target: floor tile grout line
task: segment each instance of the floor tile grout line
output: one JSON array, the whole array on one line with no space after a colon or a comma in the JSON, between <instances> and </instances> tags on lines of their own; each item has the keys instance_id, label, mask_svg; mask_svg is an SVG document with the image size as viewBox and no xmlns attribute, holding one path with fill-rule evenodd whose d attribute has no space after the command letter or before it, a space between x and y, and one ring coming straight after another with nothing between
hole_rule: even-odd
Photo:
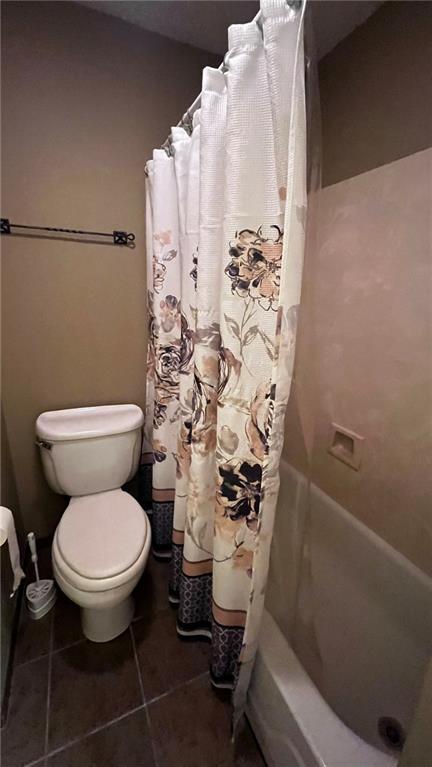
<instances>
[{"instance_id":1,"label":"floor tile grout line","mask_svg":"<svg viewBox=\"0 0 432 767\"><path fill-rule=\"evenodd\" d=\"M86 641L85 637L68 644L61 647L55 649L49 650L47 652L30 659L16 663L14 665L14 669L25 666L40 660L48 657L59 653L65 650L75 646Z\"/></svg>"},{"instance_id":2,"label":"floor tile grout line","mask_svg":"<svg viewBox=\"0 0 432 767\"><path fill-rule=\"evenodd\" d=\"M75 738L52 750L47 753L45 757L50 758L55 755L64 751L69 748L115 724L145 708L146 704L143 703L136 707L101 725L94 728L88 732ZM29 764L24 767L31 767Z\"/></svg>"},{"instance_id":3,"label":"floor tile grout line","mask_svg":"<svg viewBox=\"0 0 432 767\"><path fill-rule=\"evenodd\" d=\"M54 655L72 647L74 647L77 645L85 642L88 641L84 635L83 637L70 643L58 648L54 649L53 649L51 654Z\"/></svg>"},{"instance_id":4,"label":"floor tile grout line","mask_svg":"<svg viewBox=\"0 0 432 767\"><path fill-rule=\"evenodd\" d=\"M130 624L129 628L129 632L131 640L133 650L134 658L136 669L140 690L142 703L146 705L146 700L143 683L141 671L138 658L135 639L132 627Z\"/></svg>"},{"instance_id":5,"label":"floor tile grout line","mask_svg":"<svg viewBox=\"0 0 432 767\"><path fill-rule=\"evenodd\" d=\"M158 616L162 613L168 612L168 611L172 610L172 606L168 601L167 603L158 607L154 607L152 612L150 613L150 617L154 617ZM137 614L132 617L131 625L139 621L148 619L149 614L144 613L142 614Z\"/></svg>"},{"instance_id":6,"label":"floor tile grout line","mask_svg":"<svg viewBox=\"0 0 432 767\"><path fill-rule=\"evenodd\" d=\"M28 660L17 662L14 663L14 670L23 667L49 657L49 651L47 651L33 658L28 659Z\"/></svg>"},{"instance_id":7,"label":"floor tile grout line","mask_svg":"<svg viewBox=\"0 0 432 767\"><path fill-rule=\"evenodd\" d=\"M134 632L133 632L132 623L129 628L132 644L139 684L141 692L141 696L144 706L144 713L146 720L151 749L154 765L154 767L159 767L156 751L156 746L152 736L150 716L145 697L144 686L137 652Z\"/></svg>"},{"instance_id":8,"label":"floor tile grout line","mask_svg":"<svg viewBox=\"0 0 432 767\"><path fill-rule=\"evenodd\" d=\"M156 745L152 733L152 725L150 711L150 705L166 697L185 686L208 674L208 672L196 676L172 688L166 692L148 701L145 707L145 712L149 734L153 758L155 767L159 767L159 763L156 751Z\"/></svg>"},{"instance_id":9,"label":"floor tile grout line","mask_svg":"<svg viewBox=\"0 0 432 767\"><path fill-rule=\"evenodd\" d=\"M23 767L40 767L41 765L45 765L45 758L43 757L38 759L37 760L26 763L25 764Z\"/></svg>"},{"instance_id":10,"label":"floor tile grout line","mask_svg":"<svg viewBox=\"0 0 432 767\"><path fill-rule=\"evenodd\" d=\"M159 767L159 765L156 751L156 747L155 742L152 735L152 727L148 704L145 707L145 713L148 731L150 741L151 749L154 765L154 767Z\"/></svg>"},{"instance_id":11,"label":"floor tile grout line","mask_svg":"<svg viewBox=\"0 0 432 767\"><path fill-rule=\"evenodd\" d=\"M150 704L154 703L164 698L178 690L190 684L203 677L208 675L208 672L204 672L186 681L155 697L103 724L94 728L85 734L81 735L50 751L45 754L45 759L48 759L55 755L64 751L68 748L73 746L93 735L105 729L142 710L146 710L146 715L147 723L150 729L150 720L147 711ZM41 756L39 759L24 766L26 767L32 767L41 761ZM158 767L156 756L153 753L156 767ZM153 750L153 740L149 731L150 738L152 743L152 752Z\"/></svg>"},{"instance_id":12,"label":"floor tile grout line","mask_svg":"<svg viewBox=\"0 0 432 767\"><path fill-rule=\"evenodd\" d=\"M47 757L49 741L49 735L51 692L52 662L52 654L54 638L54 609L51 616L50 633L49 647L48 664L48 678L47 689L46 712L45 732L44 747L44 767L47 767L48 760Z\"/></svg>"},{"instance_id":13,"label":"floor tile grout line","mask_svg":"<svg viewBox=\"0 0 432 767\"><path fill-rule=\"evenodd\" d=\"M14 669L20 667L24 666L47 657L50 655L50 650L47 651L33 658L27 659L29 660L19 661L14 663ZM86 637L83 637L70 643L64 645L58 648L52 649L51 654L56 654L75 646L86 641ZM147 616L139 615L133 618L130 625L134 624L141 620L144 620ZM158 609L155 614L168 611L169 607Z\"/></svg>"},{"instance_id":14,"label":"floor tile grout line","mask_svg":"<svg viewBox=\"0 0 432 767\"><path fill-rule=\"evenodd\" d=\"M184 687L185 687L194 682L209 675L208 671L199 674L193 677L174 686L168 690L150 699L146 702L146 706L149 706L154 703L162 699Z\"/></svg>"}]
</instances>

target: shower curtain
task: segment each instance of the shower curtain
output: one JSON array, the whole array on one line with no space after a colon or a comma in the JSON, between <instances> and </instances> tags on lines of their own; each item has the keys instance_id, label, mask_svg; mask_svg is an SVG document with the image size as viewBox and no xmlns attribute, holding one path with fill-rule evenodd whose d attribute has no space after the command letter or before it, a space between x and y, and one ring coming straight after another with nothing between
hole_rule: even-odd
<instances>
[{"instance_id":1,"label":"shower curtain","mask_svg":"<svg viewBox=\"0 0 432 767\"><path fill-rule=\"evenodd\" d=\"M152 512L154 555L171 558L169 601L178 606L177 633L211 640L211 675L214 686L235 688L238 706L244 698L256 646L264 596L274 515L279 483L278 469L283 440L284 416L291 383L303 261L306 208L306 157L303 24L305 2L288 4L283 0L261 0L260 21L231 26L223 71L207 68L203 72L201 108L195 112L191 134L182 127L172 129L170 153L157 149L147 165L148 367L144 461L152 463Z\"/></svg>"}]
</instances>

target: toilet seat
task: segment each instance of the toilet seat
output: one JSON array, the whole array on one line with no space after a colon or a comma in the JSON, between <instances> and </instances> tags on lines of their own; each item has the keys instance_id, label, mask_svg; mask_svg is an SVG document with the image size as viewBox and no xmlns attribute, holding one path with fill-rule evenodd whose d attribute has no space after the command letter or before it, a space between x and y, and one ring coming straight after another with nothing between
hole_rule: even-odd
<instances>
[{"instance_id":1,"label":"toilet seat","mask_svg":"<svg viewBox=\"0 0 432 767\"><path fill-rule=\"evenodd\" d=\"M142 568L147 557L150 544L150 526L146 513L135 499L120 489L100 493L72 498L57 527L54 539L52 552L55 565L65 580L75 587L87 591L104 591L118 587L130 581Z\"/></svg>"}]
</instances>

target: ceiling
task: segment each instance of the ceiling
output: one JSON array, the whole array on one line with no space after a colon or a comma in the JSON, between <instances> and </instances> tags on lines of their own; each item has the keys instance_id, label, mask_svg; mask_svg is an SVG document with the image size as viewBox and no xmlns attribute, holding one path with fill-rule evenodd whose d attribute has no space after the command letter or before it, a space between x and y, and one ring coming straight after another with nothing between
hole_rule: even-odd
<instances>
[{"instance_id":1,"label":"ceiling","mask_svg":"<svg viewBox=\"0 0 432 767\"><path fill-rule=\"evenodd\" d=\"M244 23L253 19L259 8L259 2L254 0L88 0L81 3L97 10L117 17L151 31L223 56L227 48L227 28L234 23ZM364 22L382 3L368 0L309 0L312 10L314 25L314 35L318 58L322 57L331 50L356 27Z\"/></svg>"}]
</instances>

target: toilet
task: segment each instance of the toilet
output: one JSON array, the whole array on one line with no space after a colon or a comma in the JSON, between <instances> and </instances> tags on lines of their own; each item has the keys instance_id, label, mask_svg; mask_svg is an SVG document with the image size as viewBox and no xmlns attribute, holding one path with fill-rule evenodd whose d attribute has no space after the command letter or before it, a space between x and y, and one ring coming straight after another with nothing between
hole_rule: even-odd
<instances>
[{"instance_id":1,"label":"toilet","mask_svg":"<svg viewBox=\"0 0 432 767\"><path fill-rule=\"evenodd\" d=\"M74 602L80 606L83 633L90 641L103 642L111 640L127 629L133 616L134 606L131 594L145 569L151 542L151 527L146 513L135 499L120 488L136 473L141 453L143 414L138 406L130 404L77 408L41 413L36 422L36 434L46 480L53 491L70 497L70 501L56 529L52 547L52 558L54 577L61 590Z\"/></svg>"}]
</instances>

